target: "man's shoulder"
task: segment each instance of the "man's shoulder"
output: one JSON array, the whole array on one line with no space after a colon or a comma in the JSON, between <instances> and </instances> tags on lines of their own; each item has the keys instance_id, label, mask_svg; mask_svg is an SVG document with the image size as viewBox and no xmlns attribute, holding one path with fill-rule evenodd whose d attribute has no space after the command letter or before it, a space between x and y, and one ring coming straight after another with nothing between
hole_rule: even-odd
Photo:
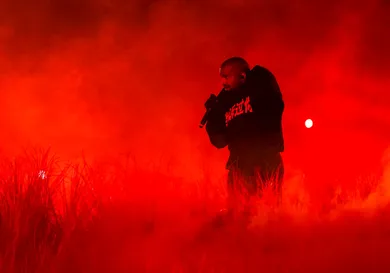
<instances>
[{"instance_id":1,"label":"man's shoulder","mask_svg":"<svg viewBox=\"0 0 390 273\"><path fill-rule=\"evenodd\" d=\"M251 70L251 76L255 78L258 77L270 77L274 78L274 76L272 72L267 68L263 66L257 65L255 65Z\"/></svg>"},{"instance_id":2,"label":"man's shoulder","mask_svg":"<svg viewBox=\"0 0 390 273\"><path fill-rule=\"evenodd\" d=\"M279 86L277 81L273 73L268 69L264 67L259 65L255 65L252 69L250 74L248 77L248 84L253 91L257 90L262 89L266 86L270 87L269 90L272 90L279 94L281 94Z\"/></svg>"}]
</instances>

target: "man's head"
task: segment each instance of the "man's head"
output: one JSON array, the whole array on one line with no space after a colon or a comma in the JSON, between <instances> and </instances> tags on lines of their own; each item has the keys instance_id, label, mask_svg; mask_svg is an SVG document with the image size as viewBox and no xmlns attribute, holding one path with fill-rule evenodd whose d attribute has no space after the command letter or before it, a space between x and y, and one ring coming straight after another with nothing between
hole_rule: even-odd
<instances>
[{"instance_id":1,"label":"man's head","mask_svg":"<svg viewBox=\"0 0 390 273\"><path fill-rule=\"evenodd\" d=\"M239 87L245 83L246 78L247 74L250 70L250 68L248 64L243 58L239 57L233 57L224 61L221 65L220 70L220 74L223 88L228 91L233 90Z\"/></svg>"}]
</instances>

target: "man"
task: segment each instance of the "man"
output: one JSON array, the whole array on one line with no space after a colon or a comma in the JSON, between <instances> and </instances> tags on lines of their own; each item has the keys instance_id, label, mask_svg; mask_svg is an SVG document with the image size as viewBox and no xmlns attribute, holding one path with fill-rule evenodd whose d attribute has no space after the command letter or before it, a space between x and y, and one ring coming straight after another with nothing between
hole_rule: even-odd
<instances>
[{"instance_id":1,"label":"man","mask_svg":"<svg viewBox=\"0 0 390 273\"><path fill-rule=\"evenodd\" d=\"M211 144L218 148L228 147L230 154L226 167L229 171L228 178L228 185L230 200L230 209L236 205L237 181L242 181L243 190L251 196L261 193L264 186L272 186L280 198L284 169L281 154L284 150L284 140L282 130L282 117L284 109L284 104L278 84L272 73L265 68L257 65L251 69L246 61L240 57L233 57L223 62L220 68L220 73L223 88L219 96L212 95L204 105L209 111L206 128Z\"/></svg>"}]
</instances>

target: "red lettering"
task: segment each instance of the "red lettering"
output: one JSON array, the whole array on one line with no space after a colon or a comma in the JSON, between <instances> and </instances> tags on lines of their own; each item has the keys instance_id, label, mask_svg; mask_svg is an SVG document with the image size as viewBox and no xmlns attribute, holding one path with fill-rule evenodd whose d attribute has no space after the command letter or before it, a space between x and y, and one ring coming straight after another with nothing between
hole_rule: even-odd
<instances>
[{"instance_id":1,"label":"red lettering","mask_svg":"<svg viewBox=\"0 0 390 273\"><path fill-rule=\"evenodd\" d=\"M245 113L253 112L252 107L250 103L250 97L248 96L245 101L245 107L244 105L245 109Z\"/></svg>"},{"instance_id":2,"label":"red lettering","mask_svg":"<svg viewBox=\"0 0 390 273\"><path fill-rule=\"evenodd\" d=\"M229 111L225 113L225 121L226 127L232 118L230 111Z\"/></svg>"},{"instance_id":3,"label":"red lettering","mask_svg":"<svg viewBox=\"0 0 390 273\"><path fill-rule=\"evenodd\" d=\"M237 115L240 115L244 113L244 109L243 108L244 104L244 100L242 100L239 104L238 102L237 109Z\"/></svg>"},{"instance_id":4,"label":"red lettering","mask_svg":"<svg viewBox=\"0 0 390 273\"><path fill-rule=\"evenodd\" d=\"M250 97L248 96L245 100L243 99L239 102L233 105L225 114L225 122L227 127L228 125L228 123L233 119L238 116L242 114L247 113L253 112L252 107L250 103Z\"/></svg>"}]
</instances>

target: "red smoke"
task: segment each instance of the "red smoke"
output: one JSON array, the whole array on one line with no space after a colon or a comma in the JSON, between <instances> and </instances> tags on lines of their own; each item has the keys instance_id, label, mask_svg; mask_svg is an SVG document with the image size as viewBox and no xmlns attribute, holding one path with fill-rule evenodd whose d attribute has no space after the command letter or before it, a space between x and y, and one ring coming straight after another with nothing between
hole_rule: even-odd
<instances>
[{"instance_id":1,"label":"red smoke","mask_svg":"<svg viewBox=\"0 0 390 273\"><path fill-rule=\"evenodd\" d=\"M261 64L272 70L279 80L286 103L284 121L287 163L301 168L307 160L317 167L325 165L329 172L341 164L347 168L376 162L389 141L388 88L389 55L387 51L390 41L387 34L389 22L387 18L388 5L383 1L372 1L368 4L332 1L299 1L288 3L284 1L200 1L193 3L170 1L147 1L127 3L119 1L3 1L1 9L0 35L1 41L1 118L3 150L11 152L25 144L51 145L54 151L71 156L79 154L83 148L88 156L129 152L146 160L154 160L162 156L178 162L176 169L190 169L196 174L207 152L222 162L226 156L211 147L204 132L196 127L203 113L203 103L210 93L219 91L218 66L222 60L233 55L244 56L252 64ZM309 133L302 125L307 115L316 120L316 126ZM309 159L301 157L308 152Z\"/></svg>"},{"instance_id":2,"label":"red smoke","mask_svg":"<svg viewBox=\"0 0 390 273\"><path fill-rule=\"evenodd\" d=\"M260 64L270 69L278 80L285 99L284 129L286 146L285 161L288 179L303 172L309 178L307 186L314 194L334 185L342 184L348 187L357 177L381 171L381 161L390 140L390 81L388 75L390 71L390 16L389 2L384 0L360 1L298 1L267 0L182 1L60 0L54 1L5 0L0 3L0 147L5 155L14 155L23 147L31 145L50 147L63 158L75 159L84 151L88 159L108 158L120 154L131 154L141 166L153 163L175 176L193 180L202 179L204 171L210 171L217 179L223 174L227 151L216 150L209 142L205 131L197 128L204 111L203 104L210 94L219 91L218 67L223 60L234 55L242 56L252 64ZM305 129L304 122L308 117L314 120L314 126L309 130Z\"/></svg>"}]
</instances>

